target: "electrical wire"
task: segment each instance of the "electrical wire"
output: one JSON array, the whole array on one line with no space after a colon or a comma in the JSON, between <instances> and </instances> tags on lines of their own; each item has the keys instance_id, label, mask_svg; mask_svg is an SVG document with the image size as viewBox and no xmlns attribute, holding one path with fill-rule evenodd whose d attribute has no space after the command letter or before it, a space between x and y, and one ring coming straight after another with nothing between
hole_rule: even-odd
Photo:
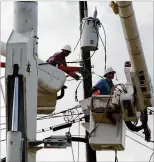
<instances>
[{"instance_id":1,"label":"electrical wire","mask_svg":"<svg viewBox=\"0 0 154 162\"><path fill-rule=\"evenodd\" d=\"M154 154L154 153L153 151L150 157L149 162L151 161L152 157Z\"/></svg>"},{"instance_id":2,"label":"electrical wire","mask_svg":"<svg viewBox=\"0 0 154 162\"><path fill-rule=\"evenodd\" d=\"M71 143L71 148L72 152L73 162L75 162L74 156L73 147Z\"/></svg>"},{"instance_id":3,"label":"electrical wire","mask_svg":"<svg viewBox=\"0 0 154 162\"><path fill-rule=\"evenodd\" d=\"M118 162L117 151L115 151L115 162Z\"/></svg>"},{"instance_id":4,"label":"electrical wire","mask_svg":"<svg viewBox=\"0 0 154 162\"><path fill-rule=\"evenodd\" d=\"M80 122L79 120L78 127L78 136L80 136ZM79 149L80 151L79 146L79 140L78 142L78 155L77 162L79 162L79 152L80 154ZM80 114L78 110L76 109L78 113L79 114Z\"/></svg>"},{"instance_id":5,"label":"electrical wire","mask_svg":"<svg viewBox=\"0 0 154 162\"><path fill-rule=\"evenodd\" d=\"M51 131L53 127L52 126L42 129L38 130L37 133L43 133L49 131ZM72 122L72 123L76 123L81 121L86 117L85 116L81 117L79 120L73 121Z\"/></svg>"},{"instance_id":6,"label":"electrical wire","mask_svg":"<svg viewBox=\"0 0 154 162\"><path fill-rule=\"evenodd\" d=\"M140 142L134 139L127 135L125 136L131 139L139 144L140 144L145 147L153 151L154 149L152 149L152 148L147 146Z\"/></svg>"},{"instance_id":7,"label":"electrical wire","mask_svg":"<svg viewBox=\"0 0 154 162\"><path fill-rule=\"evenodd\" d=\"M141 135L128 129L129 128L126 128L127 130L139 136L144 139L145 138Z\"/></svg>"},{"instance_id":8,"label":"electrical wire","mask_svg":"<svg viewBox=\"0 0 154 162\"><path fill-rule=\"evenodd\" d=\"M73 51L74 52L78 45L81 39L81 35L82 36L85 25L86 21L85 20L83 27L82 31L81 29L80 31L81 31L79 39ZM82 27L82 22L80 25L80 30Z\"/></svg>"},{"instance_id":9,"label":"electrical wire","mask_svg":"<svg viewBox=\"0 0 154 162\"><path fill-rule=\"evenodd\" d=\"M78 85L75 91L75 101L78 102L77 92L80 85L83 81L84 80L81 80Z\"/></svg>"},{"instance_id":10,"label":"electrical wire","mask_svg":"<svg viewBox=\"0 0 154 162\"><path fill-rule=\"evenodd\" d=\"M64 115L60 115L58 116L50 116L49 118L45 118L43 117L40 119L39 120L49 119L53 118L64 117ZM77 115L77 118L79 115L83 115L83 113L76 114L74 113L73 115ZM1 123L0 125L6 125L6 123ZM66 115L65 113L65 116L72 116L72 113L71 115ZM5 128L0 129L3 130L7 128Z\"/></svg>"},{"instance_id":11,"label":"electrical wire","mask_svg":"<svg viewBox=\"0 0 154 162\"><path fill-rule=\"evenodd\" d=\"M83 113L78 113L80 114L73 114L73 115L77 115L77 117L75 119L71 120L68 121L72 122L75 122L75 120L78 116L79 117L79 115L83 115ZM63 115L59 116L53 116L49 118L44 118L47 119L59 117L64 117L64 115ZM6 128L1 128L3 129L0 129L1 130L6 130ZM66 116L72 116L72 113L71 115L65 115ZM69 122L66 120L64 120L68 122L67 123ZM42 120L44 119L39 119ZM52 130L51 128L50 130ZM72 118L71 117L71 119L72 119ZM4 122L4 124L5 124L5 123ZM42 130L43 130L43 129L42 128Z\"/></svg>"},{"instance_id":12,"label":"electrical wire","mask_svg":"<svg viewBox=\"0 0 154 162\"><path fill-rule=\"evenodd\" d=\"M50 115L46 115L42 117L37 118L37 120L45 119L53 116L56 115L67 112L68 110L65 110L57 113L53 113ZM69 108L69 110L71 110L78 108L81 108L81 106L79 105L76 106L72 108Z\"/></svg>"},{"instance_id":13,"label":"electrical wire","mask_svg":"<svg viewBox=\"0 0 154 162\"><path fill-rule=\"evenodd\" d=\"M104 38L105 43L103 43L103 41L99 33L99 36L101 41L104 47L105 57L105 71L106 69L107 56L106 45L106 32L104 27L101 22L101 25L103 29L105 40Z\"/></svg>"},{"instance_id":14,"label":"electrical wire","mask_svg":"<svg viewBox=\"0 0 154 162\"><path fill-rule=\"evenodd\" d=\"M94 51L92 55L88 58L84 60L75 61L69 62L65 62L68 63L82 63L88 60L93 57L96 51Z\"/></svg>"}]
</instances>

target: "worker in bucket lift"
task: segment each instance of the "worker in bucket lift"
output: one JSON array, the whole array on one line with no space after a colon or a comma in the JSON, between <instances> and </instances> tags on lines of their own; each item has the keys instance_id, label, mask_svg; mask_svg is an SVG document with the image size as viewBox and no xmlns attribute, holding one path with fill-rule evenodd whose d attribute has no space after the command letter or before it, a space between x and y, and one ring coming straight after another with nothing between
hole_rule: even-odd
<instances>
[{"instance_id":1,"label":"worker in bucket lift","mask_svg":"<svg viewBox=\"0 0 154 162\"><path fill-rule=\"evenodd\" d=\"M111 91L111 90L114 85L112 81L113 78L114 80L114 75L116 72L112 69L114 68L110 67L106 69L104 73L104 77L106 78L100 80L95 86L93 86L92 92L93 90L93 95L109 95Z\"/></svg>"},{"instance_id":2,"label":"worker in bucket lift","mask_svg":"<svg viewBox=\"0 0 154 162\"><path fill-rule=\"evenodd\" d=\"M69 54L71 53L71 46L69 45L65 45L61 50L63 51L59 52L58 52L53 55L54 56L49 57L49 58L46 62L50 63L53 66L58 66L58 68L66 73L70 76L77 80L79 80L80 77L74 72L77 71L77 72L81 69L78 67L68 67L66 61L66 57L70 55Z\"/></svg>"},{"instance_id":3,"label":"worker in bucket lift","mask_svg":"<svg viewBox=\"0 0 154 162\"><path fill-rule=\"evenodd\" d=\"M110 95L111 91L111 90L114 85L112 81L113 78L114 80L114 75L116 72L112 69L114 68L110 67L106 69L104 73L104 77L106 78L100 80L93 88L93 95ZM107 116L113 124L116 124L116 119L114 117L114 113L115 115L116 110L112 109L113 110L109 110L111 111L107 113Z\"/></svg>"}]
</instances>

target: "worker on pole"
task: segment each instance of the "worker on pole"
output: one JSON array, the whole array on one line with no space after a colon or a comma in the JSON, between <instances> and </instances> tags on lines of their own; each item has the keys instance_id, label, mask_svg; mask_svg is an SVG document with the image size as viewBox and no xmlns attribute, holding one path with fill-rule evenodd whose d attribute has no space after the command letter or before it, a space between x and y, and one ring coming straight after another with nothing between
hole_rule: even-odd
<instances>
[{"instance_id":1,"label":"worker on pole","mask_svg":"<svg viewBox=\"0 0 154 162\"><path fill-rule=\"evenodd\" d=\"M112 81L113 78L114 80L114 75L116 72L112 69L114 68L110 67L106 69L104 73L104 77L106 78L99 80L99 81L95 86L94 85L92 89L93 95L109 95L111 91L111 90L114 85Z\"/></svg>"},{"instance_id":2,"label":"worker on pole","mask_svg":"<svg viewBox=\"0 0 154 162\"><path fill-rule=\"evenodd\" d=\"M65 45L61 50L63 51L59 52L58 52L53 55L54 56L49 57L49 58L46 62L50 63L53 66L58 66L58 68L66 73L70 76L77 80L79 80L80 76L79 76L74 72L80 72L81 68L79 67L71 67L67 66L66 59L67 55L68 57L71 52L71 46L69 45Z\"/></svg>"}]
</instances>

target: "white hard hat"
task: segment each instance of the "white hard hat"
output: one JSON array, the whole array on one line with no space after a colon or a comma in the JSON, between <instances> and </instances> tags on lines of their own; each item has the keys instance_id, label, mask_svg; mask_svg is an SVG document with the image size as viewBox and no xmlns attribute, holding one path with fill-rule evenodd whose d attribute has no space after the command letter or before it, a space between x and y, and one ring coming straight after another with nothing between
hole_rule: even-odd
<instances>
[{"instance_id":1,"label":"white hard hat","mask_svg":"<svg viewBox=\"0 0 154 162\"><path fill-rule=\"evenodd\" d=\"M104 76L109 73L114 72L112 73L116 73L113 69L112 67L109 67L105 70L104 75Z\"/></svg>"},{"instance_id":2,"label":"white hard hat","mask_svg":"<svg viewBox=\"0 0 154 162\"><path fill-rule=\"evenodd\" d=\"M69 45L65 45L62 49L62 50L66 50L71 52L71 46Z\"/></svg>"}]
</instances>

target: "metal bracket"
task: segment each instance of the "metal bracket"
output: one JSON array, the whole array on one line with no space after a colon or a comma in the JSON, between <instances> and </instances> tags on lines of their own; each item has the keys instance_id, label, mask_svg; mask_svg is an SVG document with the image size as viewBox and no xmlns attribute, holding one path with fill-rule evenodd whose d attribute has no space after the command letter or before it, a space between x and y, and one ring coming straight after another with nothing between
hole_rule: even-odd
<instances>
[{"instance_id":1,"label":"metal bracket","mask_svg":"<svg viewBox=\"0 0 154 162\"><path fill-rule=\"evenodd\" d=\"M70 133L66 133L66 135L64 136L51 136L47 138L46 138L42 141L33 141L29 142L29 148L35 148L35 147L39 148L38 145L43 144L44 144L44 148L66 148L71 146L71 143L72 141L77 142L81 142L88 143L88 139L79 137L72 137Z\"/></svg>"}]
</instances>

